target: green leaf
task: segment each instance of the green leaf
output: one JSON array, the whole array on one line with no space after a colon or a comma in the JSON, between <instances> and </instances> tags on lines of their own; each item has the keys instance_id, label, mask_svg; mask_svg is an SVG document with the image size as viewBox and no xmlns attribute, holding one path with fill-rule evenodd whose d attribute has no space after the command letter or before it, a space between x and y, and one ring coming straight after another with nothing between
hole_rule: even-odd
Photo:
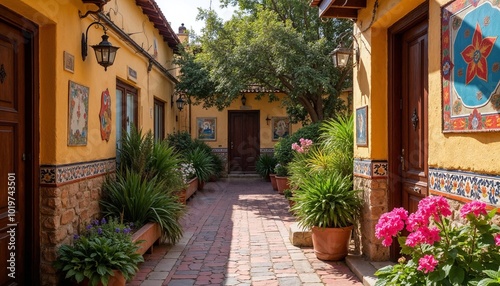
<instances>
[{"instance_id":1,"label":"green leaf","mask_svg":"<svg viewBox=\"0 0 500 286\"><path fill-rule=\"evenodd\" d=\"M462 285L465 275L465 270L460 267L454 265L453 267L452 265L449 275L449 279L453 284L458 285Z\"/></svg>"}]
</instances>

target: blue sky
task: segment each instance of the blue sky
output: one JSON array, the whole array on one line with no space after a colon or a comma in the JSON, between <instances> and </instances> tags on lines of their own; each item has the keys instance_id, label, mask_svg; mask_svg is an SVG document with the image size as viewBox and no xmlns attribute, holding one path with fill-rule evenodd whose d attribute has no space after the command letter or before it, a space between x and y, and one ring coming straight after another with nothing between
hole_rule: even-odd
<instances>
[{"instance_id":1,"label":"blue sky","mask_svg":"<svg viewBox=\"0 0 500 286\"><path fill-rule=\"evenodd\" d=\"M193 29L199 35L201 30L204 26L204 22L195 20L198 13L198 7L205 9L211 8L216 11L219 16L225 20L229 20L234 10L233 8L219 9L220 4L219 0L156 0L156 1L172 28L177 34L178 28L183 22L188 29Z\"/></svg>"}]
</instances>

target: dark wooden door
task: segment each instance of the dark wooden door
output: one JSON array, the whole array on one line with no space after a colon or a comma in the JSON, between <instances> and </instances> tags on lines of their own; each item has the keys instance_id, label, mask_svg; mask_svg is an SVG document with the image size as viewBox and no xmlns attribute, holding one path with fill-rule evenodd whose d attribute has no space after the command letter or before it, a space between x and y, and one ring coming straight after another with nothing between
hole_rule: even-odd
<instances>
[{"instance_id":1,"label":"dark wooden door","mask_svg":"<svg viewBox=\"0 0 500 286\"><path fill-rule=\"evenodd\" d=\"M228 145L229 173L255 173L256 171L255 165L260 153L260 140L259 111L229 111L229 140Z\"/></svg>"},{"instance_id":2,"label":"dark wooden door","mask_svg":"<svg viewBox=\"0 0 500 286\"><path fill-rule=\"evenodd\" d=\"M427 104L428 87L427 82L428 75L427 62L427 21L418 24L403 35L402 79L402 114L401 126L402 140L400 157L403 205L409 212L413 212L417 210L418 202L428 194L427 183L428 168L427 161L428 154L427 141L427 131L428 127Z\"/></svg>"},{"instance_id":3,"label":"dark wooden door","mask_svg":"<svg viewBox=\"0 0 500 286\"><path fill-rule=\"evenodd\" d=\"M27 74L29 65L30 45L25 31L18 27L7 17L11 14L0 6L0 47L0 156L1 160L0 167L0 285L25 285L25 264L30 262L24 260L26 248L25 240L27 224L26 219L26 172L25 165L31 155L26 148L29 143L26 136L26 97L30 84Z\"/></svg>"},{"instance_id":4,"label":"dark wooden door","mask_svg":"<svg viewBox=\"0 0 500 286\"><path fill-rule=\"evenodd\" d=\"M428 35L427 5L422 5L389 30L390 37L389 52L390 69L389 74L390 85L389 100L390 104L389 119L389 191L390 195L389 202L389 209L402 206L411 213L416 211L420 200L428 195L428 105ZM399 256L399 249L395 243L391 251L391 258L396 260Z\"/></svg>"}]
</instances>

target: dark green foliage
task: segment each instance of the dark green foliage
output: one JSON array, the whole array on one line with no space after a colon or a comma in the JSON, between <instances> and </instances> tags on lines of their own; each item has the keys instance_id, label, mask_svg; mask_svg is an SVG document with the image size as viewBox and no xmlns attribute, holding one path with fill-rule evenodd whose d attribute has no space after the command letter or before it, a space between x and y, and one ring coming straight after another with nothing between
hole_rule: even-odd
<instances>
[{"instance_id":1,"label":"dark green foliage","mask_svg":"<svg viewBox=\"0 0 500 286\"><path fill-rule=\"evenodd\" d=\"M166 139L168 143L168 145L172 147L177 153L181 154L185 152L190 149L193 143L193 140L188 132L182 131L184 132L177 132L169 134L168 134Z\"/></svg>"},{"instance_id":2,"label":"dark green foliage","mask_svg":"<svg viewBox=\"0 0 500 286\"><path fill-rule=\"evenodd\" d=\"M65 279L75 281L81 283L85 278L89 279L89 285L94 286L100 282L104 285L107 285L109 279L113 274L114 269L120 271L126 280L130 280L138 270L138 264L144 261L142 255L136 253L140 242L135 243L131 241L130 228L118 223L115 219L109 222L99 221L89 225L79 236L75 236L73 245L62 245L58 250L58 257L54 264L55 269L62 271L65 275Z\"/></svg>"},{"instance_id":3,"label":"dark green foliage","mask_svg":"<svg viewBox=\"0 0 500 286\"><path fill-rule=\"evenodd\" d=\"M213 161L213 157L211 156L211 152L202 147L199 146L193 149L186 153L186 161L192 163L196 173L196 176L200 181L205 182L209 180L211 176L215 174L215 165Z\"/></svg>"},{"instance_id":4,"label":"dark green foliage","mask_svg":"<svg viewBox=\"0 0 500 286\"><path fill-rule=\"evenodd\" d=\"M120 159L119 171L123 176L126 171L131 171L141 175L143 180L151 180L155 177L157 182L162 183L165 192L170 193L178 190L182 188L183 184L179 171L179 165L181 161L179 155L165 142L155 142L154 138L151 132L147 132L146 134L142 134L142 130L137 130L134 126L129 134L125 132L119 149Z\"/></svg>"},{"instance_id":5,"label":"dark green foliage","mask_svg":"<svg viewBox=\"0 0 500 286\"><path fill-rule=\"evenodd\" d=\"M287 137L281 139L274 147L275 156L277 160L281 165L286 166L291 162L294 157L294 151L291 147L293 143L299 142L299 138L309 139L313 141L313 143L318 143L320 136L320 130L319 132L320 123L313 123L303 127L298 130L294 133Z\"/></svg>"},{"instance_id":6,"label":"dark green foliage","mask_svg":"<svg viewBox=\"0 0 500 286\"><path fill-rule=\"evenodd\" d=\"M261 154L258 159L256 163L256 170L259 175L264 178L267 179L269 178L269 174L273 174L275 171L274 169L277 163L277 159L273 156L266 154Z\"/></svg>"},{"instance_id":7,"label":"dark green foliage","mask_svg":"<svg viewBox=\"0 0 500 286\"><path fill-rule=\"evenodd\" d=\"M362 205L362 201L359 196L359 191L352 190L352 182L349 177L345 177L336 172L318 172L304 177L302 183L294 193L293 199L296 203L292 209L298 218L299 225L309 228L313 226L322 227L345 227L353 224L358 216Z\"/></svg>"},{"instance_id":8,"label":"dark green foliage","mask_svg":"<svg viewBox=\"0 0 500 286\"><path fill-rule=\"evenodd\" d=\"M128 170L123 173L117 173L115 179L108 178L103 185L103 196L100 202L104 216L109 217L121 217L125 221L134 223L137 225L143 225L149 222L155 222L159 223L162 233L163 238L175 244L182 236L182 227L179 220L184 211L184 206L179 203L176 196L166 194L164 190L164 183L159 182L157 178L153 178L150 180L143 180L140 174Z\"/></svg>"}]
</instances>

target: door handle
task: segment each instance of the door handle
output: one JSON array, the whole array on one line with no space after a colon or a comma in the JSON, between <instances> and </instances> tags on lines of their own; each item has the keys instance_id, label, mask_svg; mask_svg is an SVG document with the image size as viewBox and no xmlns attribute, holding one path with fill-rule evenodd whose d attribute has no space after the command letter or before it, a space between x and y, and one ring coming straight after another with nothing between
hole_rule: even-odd
<instances>
[{"instance_id":1,"label":"door handle","mask_svg":"<svg viewBox=\"0 0 500 286\"><path fill-rule=\"evenodd\" d=\"M411 190L413 190L413 192L420 194L421 194L421 189L419 187L415 187Z\"/></svg>"},{"instance_id":2,"label":"door handle","mask_svg":"<svg viewBox=\"0 0 500 286\"><path fill-rule=\"evenodd\" d=\"M404 155L404 149L402 149L400 158L401 166L401 167L404 172L405 168Z\"/></svg>"}]
</instances>

